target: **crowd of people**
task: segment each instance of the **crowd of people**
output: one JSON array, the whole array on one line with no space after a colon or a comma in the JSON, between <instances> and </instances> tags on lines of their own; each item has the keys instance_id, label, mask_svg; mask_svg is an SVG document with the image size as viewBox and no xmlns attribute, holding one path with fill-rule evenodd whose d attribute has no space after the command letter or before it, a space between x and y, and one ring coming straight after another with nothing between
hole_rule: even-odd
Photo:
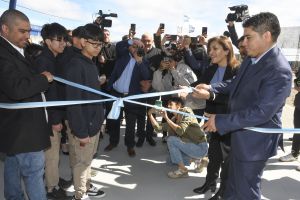
<instances>
[{"instance_id":1,"label":"crowd of people","mask_svg":"<svg viewBox=\"0 0 300 200\"><path fill-rule=\"evenodd\" d=\"M152 104L160 103L162 109L146 107L141 105L125 102L117 119L112 119L109 114L114 102L25 109L0 109L0 151L6 154L4 173L4 195L7 200L24 199L21 183L23 178L27 196L32 200L57 199L90 199L89 197L104 197L105 193L91 183L91 162L97 153L99 141L106 131L109 136L109 143L103 151L110 152L119 145L121 119L125 118L126 124L124 141L129 158L136 155L135 147L141 148L145 141L154 147L156 133L162 132L169 152L167 163L179 167L175 170L168 172L167 176L174 179L188 176L187 166L194 162L196 171L201 172L208 162L206 179L203 185L194 189L195 193L203 194L210 190L215 192L220 169L220 188L210 200L222 199L231 200L252 200L261 198L261 177L268 158L275 156L280 138L280 134L264 134L242 128L249 127L281 128L281 115L285 100L290 94L292 79L291 68L276 44L280 31L280 25L276 16L268 12L256 14L243 22L244 35L238 39L233 22L228 22L229 37L221 35L207 39L207 35L198 36L196 41L187 35L174 37L164 33L164 29L160 26L155 34L144 33L140 39L135 37L133 29L114 45L110 40L110 32L106 29L101 29L96 22L80 26L70 32L63 26L57 23L45 24L41 31L43 46L28 43L30 35L30 22L27 16L18 10L7 10L0 16L0 103L15 103L78 100L97 100L106 98L93 93L54 81L55 76L95 89L120 98L140 94L170 91L188 87L194 87L193 93L184 93L135 100L144 103ZM59 175L59 158L62 141L68 140L68 152L72 177L70 181L62 180ZM299 153L299 143L295 134L291 155L280 158L281 161L291 161L296 159ZM75 193L73 197L67 196L65 190L70 184L74 185ZM297 128L299 112L297 108L300 99L296 97L295 124ZM202 126L195 115L207 117ZM234 54L233 45L240 50L240 59ZM163 107L169 108L173 111L167 112ZM101 127L106 120L106 128Z\"/></svg>"}]
</instances>

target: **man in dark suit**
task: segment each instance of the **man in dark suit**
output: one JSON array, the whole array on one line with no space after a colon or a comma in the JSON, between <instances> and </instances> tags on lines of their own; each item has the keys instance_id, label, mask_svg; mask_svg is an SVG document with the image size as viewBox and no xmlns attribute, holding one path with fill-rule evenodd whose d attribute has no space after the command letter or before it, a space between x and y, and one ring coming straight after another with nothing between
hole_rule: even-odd
<instances>
[{"instance_id":1,"label":"man in dark suit","mask_svg":"<svg viewBox=\"0 0 300 200\"><path fill-rule=\"evenodd\" d=\"M119 97L125 97L129 95L141 94L149 90L146 85L143 84L143 81L150 79L150 74L149 69L148 62L143 59L142 56L137 53L139 48L143 48L143 43L137 39L132 40L127 40L119 42L116 46L117 58L115 66L111 76L109 80L107 89L111 92L112 95ZM126 124L125 137L125 144L127 148L128 155L131 157L135 157L135 149L134 151L135 142L134 138L136 121L140 118L144 119L146 110L145 107L125 102L124 107ZM111 119L107 119L107 124L108 132L110 136L110 143L105 149L105 151L110 151L118 145L120 137L120 121L123 110L122 108L119 118L116 120Z\"/></svg>"},{"instance_id":2,"label":"man in dark suit","mask_svg":"<svg viewBox=\"0 0 300 200\"><path fill-rule=\"evenodd\" d=\"M278 145L279 134L275 134L259 133L251 130L243 129L247 127L281 128L281 115L285 100L290 95L292 76L290 66L276 44L277 39L280 33L280 26L277 18L274 14L266 12L258 14L253 16L243 23L245 39L243 43L248 53L248 57L244 60L236 77L232 82L224 82L209 86L207 85L198 85L196 88L195 96L210 99L214 99L216 93L230 94L229 103L230 113L213 115L203 127L208 132L217 132L221 135L227 134L231 132L231 150L228 182L226 188L224 199L229 200L257 200L261 199L261 191L260 186L262 173L268 159L276 154Z\"/></svg>"},{"instance_id":3,"label":"man in dark suit","mask_svg":"<svg viewBox=\"0 0 300 200\"><path fill-rule=\"evenodd\" d=\"M0 109L0 151L6 154L4 166L4 195L6 199L24 199L24 195L21 185L21 178L23 178L28 198L32 200L46 200L45 186L43 180L45 161L43 150L50 147L50 137L51 130L47 123L44 108L35 108L31 109ZM36 74L31 68L32 64L24 57L24 48L28 42L30 29L30 22L26 15L16 10L7 10L1 15L0 20L1 33L0 40L0 103L15 103L38 102L42 101L41 92L47 90L49 83L53 81L53 77L50 73L45 71L40 74Z\"/></svg>"}]
</instances>

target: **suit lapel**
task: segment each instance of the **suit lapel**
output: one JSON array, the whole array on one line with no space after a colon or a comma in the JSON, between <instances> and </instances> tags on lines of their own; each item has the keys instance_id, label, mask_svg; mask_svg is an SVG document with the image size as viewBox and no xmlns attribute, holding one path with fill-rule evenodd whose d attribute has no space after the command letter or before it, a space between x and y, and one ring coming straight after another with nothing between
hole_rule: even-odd
<instances>
[{"instance_id":1,"label":"suit lapel","mask_svg":"<svg viewBox=\"0 0 300 200\"><path fill-rule=\"evenodd\" d=\"M20 60L26 64L27 65L29 65L30 64L25 57L10 44L4 39L1 36L0 38L0 44L6 47L9 52L14 55Z\"/></svg>"},{"instance_id":2,"label":"suit lapel","mask_svg":"<svg viewBox=\"0 0 300 200\"><path fill-rule=\"evenodd\" d=\"M250 58L247 58L247 60L245 60L242 64L238 73L235 80L235 85L230 96L232 97L235 93L239 85L241 80L245 75L245 74L252 63Z\"/></svg>"},{"instance_id":3,"label":"suit lapel","mask_svg":"<svg viewBox=\"0 0 300 200\"><path fill-rule=\"evenodd\" d=\"M268 62L271 59L278 49L279 48L275 47L272 49L259 60L256 64L252 64L252 62L250 58L249 58L242 64L240 73L242 73L238 76L237 77L237 81L233 90L231 97L236 93L238 87L241 86L240 83L241 79L243 79L244 83L248 83L249 81L247 80L253 79L258 72L262 70L266 70L265 67L265 66L269 66L264 63ZM243 67L244 66L246 67Z\"/></svg>"}]
</instances>

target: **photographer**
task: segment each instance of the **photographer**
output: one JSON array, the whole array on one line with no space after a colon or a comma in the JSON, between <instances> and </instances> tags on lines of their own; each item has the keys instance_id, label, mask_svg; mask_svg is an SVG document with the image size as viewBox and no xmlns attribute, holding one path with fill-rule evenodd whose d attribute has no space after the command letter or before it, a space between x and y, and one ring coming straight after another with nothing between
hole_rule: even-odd
<instances>
[{"instance_id":1,"label":"photographer","mask_svg":"<svg viewBox=\"0 0 300 200\"><path fill-rule=\"evenodd\" d=\"M110 77L113 70L115 64L116 54L116 46L110 42L110 34L109 30L105 29L103 31L103 39L104 45L101 50L100 54L98 56L98 60L97 64L99 72L99 75L104 76L105 80L105 83L107 83ZM107 86L105 85L101 86L104 88Z\"/></svg>"},{"instance_id":2,"label":"photographer","mask_svg":"<svg viewBox=\"0 0 300 200\"><path fill-rule=\"evenodd\" d=\"M159 131L163 130L168 132L170 135L167 140L168 149L170 154L171 162L178 165L178 169L174 171L170 171L167 175L171 178L175 178L188 177L188 170L185 166L190 164L190 159L201 159L207 154L208 146L205 135L201 129L195 117L187 116L182 115L177 113L172 113L173 115L170 119L166 111L159 111L162 115L166 122L160 125L152 115L157 111L152 108L148 111L149 118L155 130ZM188 107L184 107L184 101L178 97L171 97L168 102L168 108L174 110L188 113L193 114L192 110Z\"/></svg>"},{"instance_id":3,"label":"photographer","mask_svg":"<svg viewBox=\"0 0 300 200\"><path fill-rule=\"evenodd\" d=\"M243 59L247 56L247 52L243 44L244 36L241 36L239 39L237 34L236 31L235 26L233 21L228 21L228 25L227 26L229 33L229 35L233 45L235 45L239 50L239 54L240 52L241 59Z\"/></svg>"},{"instance_id":4,"label":"photographer","mask_svg":"<svg viewBox=\"0 0 300 200\"><path fill-rule=\"evenodd\" d=\"M189 66L185 64L183 60L183 56L181 51L177 51L173 56L170 56L166 55L161 62L161 68L155 71L153 76L152 87L158 91L167 91L174 90L178 89L179 86L189 86L193 83L197 81L197 77ZM167 73L168 78L164 78L164 77Z\"/></svg>"},{"instance_id":5,"label":"photographer","mask_svg":"<svg viewBox=\"0 0 300 200\"><path fill-rule=\"evenodd\" d=\"M230 34L230 38L231 40L233 45L237 47L239 50L238 40L238 36L235 28L234 21L228 21L228 23L227 27Z\"/></svg>"}]
</instances>

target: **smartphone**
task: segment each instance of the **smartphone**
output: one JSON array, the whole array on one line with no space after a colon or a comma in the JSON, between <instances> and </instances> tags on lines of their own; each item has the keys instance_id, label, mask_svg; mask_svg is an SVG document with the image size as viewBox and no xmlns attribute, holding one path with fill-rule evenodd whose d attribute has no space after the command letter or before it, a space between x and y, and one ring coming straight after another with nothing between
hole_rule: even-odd
<instances>
[{"instance_id":1,"label":"smartphone","mask_svg":"<svg viewBox=\"0 0 300 200\"><path fill-rule=\"evenodd\" d=\"M208 31L207 33L207 27L202 27L202 36L207 36Z\"/></svg>"},{"instance_id":2,"label":"smartphone","mask_svg":"<svg viewBox=\"0 0 300 200\"><path fill-rule=\"evenodd\" d=\"M131 24L130 29L131 31L135 32L136 30L136 24Z\"/></svg>"},{"instance_id":3,"label":"smartphone","mask_svg":"<svg viewBox=\"0 0 300 200\"><path fill-rule=\"evenodd\" d=\"M164 29L165 28L165 24L164 23L160 23L160 29Z\"/></svg>"}]
</instances>

